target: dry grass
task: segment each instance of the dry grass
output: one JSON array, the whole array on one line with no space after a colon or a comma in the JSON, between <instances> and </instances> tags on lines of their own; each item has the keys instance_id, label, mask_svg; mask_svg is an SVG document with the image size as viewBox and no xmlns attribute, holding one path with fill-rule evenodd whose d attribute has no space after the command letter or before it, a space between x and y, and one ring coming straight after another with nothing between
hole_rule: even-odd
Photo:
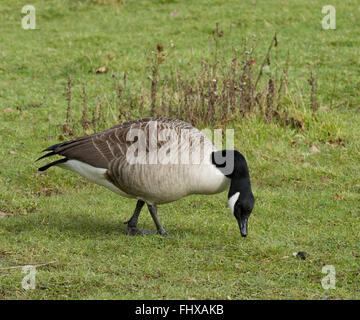
<instances>
[{"instance_id":1,"label":"dry grass","mask_svg":"<svg viewBox=\"0 0 360 320\"><path fill-rule=\"evenodd\" d=\"M294 115L294 110L304 98L294 91L289 91L290 84L288 79L289 53L285 62L272 61L278 42L276 34L272 38L265 57L259 67L255 55L255 42L244 41L241 52L229 59L225 59L219 51L219 44L225 32L217 25L213 32L214 54L212 59L202 59L200 65L195 72L184 74L180 69L162 69L163 63L168 60L167 53L162 44L158 43L155 50L151 52L150 64L147 68L151 71L149 87L132 87L127 84L127 73L123 73L122 79L113 74L117 99L116 107L98 100L92 103L92 119L87 118L89 110L86 93L86 87L83 83L82 97L83 109L81 120L71 119L71 94L72 79L70 75L66 86L67 108L65 123L62 127L63 133L72 136L74 132L85 134L103 129L112 124L114 119L109 120L104 109L112 108L111 114L117 113L116 121L126 121L132 119L135 112L138 117L157 116L182 119L197 126L225 127L229 122L238 120L252 114L264 119L266 123L273 123L288 127L304 130L304 123L302 119ZM316 79L311 70L308 82L310 88L309 103L310 109L313 113L318 109Z\"/></svg>"}]
</instances>

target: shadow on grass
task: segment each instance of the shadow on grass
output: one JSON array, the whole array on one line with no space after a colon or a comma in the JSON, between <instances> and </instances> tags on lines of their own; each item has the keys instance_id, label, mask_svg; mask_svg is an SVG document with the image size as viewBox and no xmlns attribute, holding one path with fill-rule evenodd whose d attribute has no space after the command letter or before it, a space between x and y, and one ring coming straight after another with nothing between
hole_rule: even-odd
<instances>
[{"instance_id":1,"label":"shadow on grass","mask_svg":"<svg viewBox=\"0 0 360 320\"><path fill-rule=\"evenodd\" d=\"M117 220L112 217L107 218L102 216L96 217L83 214L65 214L59 215L55 213L50 215L48 214L34 214L26 216L14 216L6 218L0 224L3 229L13 234L30 233L34 234L41 233L46 234L51 232L51 237L65 235L69 235L72 237L103 237L116 235L129 237L126 234L126 224L123 223L127 220L120 216ZM210 231L197 229L186 226L182 226L176 223L175 225L164 226L170 236L174 236L182 238L188 235L195 236L202 236ZM144 237L150 237L155 236L164 237L155 233L156 227L150 220L149 223L139 221L138 228L153 231L155 234L144 235Z\"/></svg>"}]
</instances>

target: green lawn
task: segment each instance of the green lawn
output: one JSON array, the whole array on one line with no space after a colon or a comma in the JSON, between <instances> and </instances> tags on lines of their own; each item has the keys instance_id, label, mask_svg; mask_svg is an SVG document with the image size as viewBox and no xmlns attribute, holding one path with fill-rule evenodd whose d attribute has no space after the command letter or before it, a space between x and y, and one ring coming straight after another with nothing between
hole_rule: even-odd
<instances>
[{"instance_id":1,"label":"green lawn","mask_svg":"<svg viewBox=\"0 0 360 320\"><path fill-rule=\"evenodd\" d=\"M360 4L355 1L331 1L336 10L336 30L322 30L321 25L323 2L294 0L222 1L133 1L129 0L31 1L36 9L36 30L22 30L21 25L21 9L28 1L2 0L0 4L0 284L0 299L360 299L360 180L360 54ZM213 196L192 196L159 208L159 218L172 237L157 236L129 237L125 235L123 222L131 216L136 201L123 198L59 168L53 168L41 174L37 170L39 163L33 163L42 149L58 141L66 111L66 94L64 89L69 73L73 80L73 113L78 116L82 112L81 89L86 84L89 105L100 100L110 108L116 104L113 74L126 73L131 93L150 86L149 58L157 43L162 43L169 55L162 67L165 73L177 67L185 75L197 70L201 60L215 54L211 39L216 23L224 30L218 53L229 59L245 38L255 42L259 65L275 32L280 43L276 51L278 61L284 61L289 50L289 78L294 95L303 99L297 112L305 123L305 131L266 123L255 115L233 122L236 148L246 156L249 164L256 204L249 222L249 236L245 239L241 238L236 221L226 206L226 193ZM24 274L11 266L36 265L52 261L56 263L37 267L36 290L23 290L21 284ZM317 76L320 109L312 116L308 104L309 87L307 81L310 70ZM336 272L336 289L324 290L321 284L324 265L334 265ZM155 226L145 209L140 217L140 227L151 230ZM308 252L307 260L302 260L292 255L299 251ZM96 69L105 66L107 73L96 73ZM138 117L137 110L129 109L133 118Z\"/></svg>"}]
</instances>

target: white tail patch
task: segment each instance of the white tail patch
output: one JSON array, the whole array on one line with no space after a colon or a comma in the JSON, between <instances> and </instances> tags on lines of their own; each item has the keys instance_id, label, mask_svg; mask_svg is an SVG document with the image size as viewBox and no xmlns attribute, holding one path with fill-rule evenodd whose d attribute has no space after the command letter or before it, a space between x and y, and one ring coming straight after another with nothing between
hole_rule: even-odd
<instances>
[{"instance_id":1,"label":"white tail patch","mask_svg":"<svg viewBox=\"0 0 360 320\"><path fill-rule=\"evenodd\" d=\"M131 197L125 193L114 185L108 180L107 180L105 175L107 171L107 169L95 167L80 161L76 160L69 160L64 163L58 164L59 167L70 170L77 173L88 180L97 184L103 186L112 191L116 193L126 197Z\"/></svg>"},{"instance_id":2,"label":"white tail patch","mask_svg":"<svg viewBox=\"0 0 360 320\"><path fill-rule=\"evenodd\" d=\"M240 192L236 192L235 194L231 196L228 200L228 204L230 209L233 214L234 212L234 208L235 204L237 201L240 195Z\"/></svg>"}]
</instances>

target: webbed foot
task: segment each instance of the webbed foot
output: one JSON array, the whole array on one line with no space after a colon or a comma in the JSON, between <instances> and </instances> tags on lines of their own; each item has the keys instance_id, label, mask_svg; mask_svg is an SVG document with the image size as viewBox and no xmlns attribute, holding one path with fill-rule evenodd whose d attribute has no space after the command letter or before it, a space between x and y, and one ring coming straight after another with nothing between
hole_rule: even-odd
<instances>
[{"instance_id":1,"label":"webbed foot","mask_svg":"<svg viewBox=\"0 0 360 320\"><path fill-rule=\"evenodd\" d=\"M132 236L147 235L154 234L157 232L150 230L144 230L139 228L135 226L136 227L129 227L129 225L126 229L126 233L128 236Z\"/></svg>"}]
</instances>

